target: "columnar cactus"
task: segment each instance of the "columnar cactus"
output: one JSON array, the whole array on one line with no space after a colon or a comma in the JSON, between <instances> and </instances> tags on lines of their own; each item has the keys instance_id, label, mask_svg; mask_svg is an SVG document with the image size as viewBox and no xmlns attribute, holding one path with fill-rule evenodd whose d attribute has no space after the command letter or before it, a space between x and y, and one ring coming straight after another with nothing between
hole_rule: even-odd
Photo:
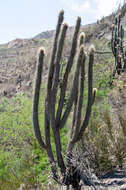
<instances>
[{"instance_id":1,"label":"columnar cactus","mask_svg":"<svg viewBox=\"0 0 126 190\"><path fill-rule=\"evenodd\" d=\"M38 106L39 102L40 86L42 82L42 78L44 57L44 49L40 49L38 57L38 61L35 82L33 102L33 124L35 135L37 139L39 144L42 148L46 150L49 160L53 176L53 177L58 183L63 184L68 186L72 185L73 189L80 190L79 182L81 178L80 174L76 170L71 164L70 159L67 158L72 158L72 151L75 144L81 139L88 124L91 114L91 110L96 92L96 90L93 91L93 73L94 51L94 47L91 47L89 53L88 76L88 96L86 112L84 120L82 116L83 96L84 92L85 70L85 65L86 55L84 47L84 41L85 37L84 33L80 34L79 41L78 38L81 21L82 18L78 17L76 24L72 41L72 45L69 58L66 67L63 77L61 87L59 84L60 73L61 67L61 60L67 28L68 28L67 24L62 25L64 12L62 10L59 15L54 41L50 63L47 85L47 91L45 101L45 109L44 116L45 114L44 126L45 136L44 141L41 134L40 129L38 115ZM64 127L72 109L74 104L73 121L71 125L71 129L70 138L66 152L66 162L64 159L62 153L62 149L60 135L60 130ZM69 95L68 100L65 106L64 105L66 95L68 78L74 63L74 58L77 52L77 60L76 67L73 79L73 83ZM56 159L55 157L52 148L50 137L50 130L52 129L54 140L56 152ZM58 107L56 105L57 91L59 95ZM78 47L78 53L77 51Z\"/></svg>"},{"instance_id":2,"label":"columnar cactus","mask_svg":"<svg viewBox=\"0 0 126 190\"><path fill-rule=\"evenodd\" d=\"M124 63L125 56L124 55L123 45L124 31L123 26L121 24L121 16L120 14L117 18L116 16L115 22L112 27L112 33L111 46L113 54L115 58L115 61L116 71L119 76L121 72L124 71L125 64Z\"/></svg>"}]
</instances>

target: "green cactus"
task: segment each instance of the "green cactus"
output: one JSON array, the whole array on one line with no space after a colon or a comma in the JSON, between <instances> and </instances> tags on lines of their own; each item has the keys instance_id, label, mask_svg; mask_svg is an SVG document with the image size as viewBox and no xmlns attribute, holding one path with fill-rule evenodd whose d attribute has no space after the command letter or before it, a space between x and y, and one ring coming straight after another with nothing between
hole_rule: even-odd
<instances>
[{"instance_id":1,"label":"green cactus","mask_svg":"<svg viewBox=\"0 0 126 190\"><path fill-rule=\"evenodd\" d=\"M88 79L88 96L87 107L84 120L82 117L82 110L84 89L85 71L85 66L86 54L84 48L85 33L80 34L79 40L78 41L79 32L81 21L80 17L78 17L76 24L72 41L72 45L66 68L64 73L62 82L62 86L60 88L59 82L61 69L61 60L67 28L68 28L67 23L62 26L63 18L63 11L61 11L59 15L54 41L50 63L47 86L47 91L45 101L45 111L44 113L45 117L44 124L45 136L44 140L41 134L39 125L38 112L39 97L40 91L40 86L42 82L43 65L44 57L44 51L42 48L39 53L37 68L33 101L33 124L35 135L41 147L45 149L47 153L49 160L53 177L59 184L63 184L68 186L72 185L73 189L80 189L79 181L81 177L74 166L68 164L69 162L68 158L72 153L74 146L82 137L85 130L88 125L89 120L91 115L91 108L93 104L94 100L94 95L92 83L93 81L93 73L94 51L95 53L94 47L91 47L89 51ZM66 154L67 159L65 161L62 154L62 149L60 135L60 130L64 127L72 109L73 105L75 107L73 115L73 121L71 129L71 134L67 149ZM68 101L64 107L68 78L71 70L74 63L74 58L77 52L77 60L76 67L73 79L73 83L69 94ZM51 138L51 131L52 129L55 144L56 158L52 149ZM56 111L56 101L58 89L60 90L59 96L58 107ZM71 170L71 173L67 172Z\"/></svg>"},{"instance_id":2,"label":"green cactus","mask_svg":"<svg viewBox=\"0 0 126 190\"><path fill-rule=\"evenodd\" d=\"M43 140L42 139L42 138L39 125L38 112L38 106L39 100L38 102L40 93L40 88L42 80L43 65L44 53L45 55L44 50L45 49L40 49L38 57L37 69L36 73L35 86L34 92L33 103L33 123L35 134L36 137L39 143L42 147L43 148L47 147L46 146Z\"/></svg>"},{"instance_id":3,"label":"green cactus","mask_svg":"<svg viewBox=\"0 0 126 190\"><path fill-rule=\"evenodd\" d=\"M121 24L121 16L119 13L118 17L115 18L115 23L113 27L112 26L112 31L111 46L113 54L115 58L115 65L116 69L115 69L118 75L120 75L123 70L124 72L124 59L125 59L123 47L124 47L123 45L124 31L123 26ZM115 75L114 73L113 76Z\"/></svg>"}]
</instances>

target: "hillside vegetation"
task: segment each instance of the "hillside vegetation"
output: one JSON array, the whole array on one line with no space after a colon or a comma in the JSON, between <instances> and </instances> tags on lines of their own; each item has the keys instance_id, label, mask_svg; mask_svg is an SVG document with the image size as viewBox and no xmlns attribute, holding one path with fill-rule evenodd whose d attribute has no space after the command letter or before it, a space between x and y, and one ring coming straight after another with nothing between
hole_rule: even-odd
<instances>
[{"instance_id":1,"label":"hillside vegetation","mask_svg":"<svg viewBox=\"0 0 126 190\"><path fill-rule=\"evenodd\" d=\"M20 186L24 184L26 190L37 189L55 189L55 182L52 180L48 158L45 150L41 149L37 142L33 131L32 122L32 98L33 94L34 78L37 62L37 54L38 50L41 46L45 47L45 62L43 74L43 85L41 86L39 111L40 127L43 132L44 120L44 106L45 102L47 77L49 66L49 60L53 39L54 31L48 31L40 34L31 39L17 39L5 44L0 45L0 148L0 190L17 190ZM85 132L84 138L75 146L75 155L78 156L78 152L86 157L85 152L88 156L88 161L82 159L86 167L88 163L93 173L99 176L114 169L126 167L126 121L125 117L126 113L126 98L125 94L126 90L126 77L125 73L119 77L116 75L113 81L112 75L115 67L113 53L108 54L95 54L94 63L93 87L97 88L97 96L92 109L92 113L88 127ZM102 19L93 24L85 26L81 26L80 32L85 32L86 36L85 44L85 48L88 53L89 44L94 44L97 51L111 52L110 42L111 36L111 25L114 19L115 13L110 16ZM73 35L74 28L70 27L67 34L64 47L62 59L63 71L65 70L67 60L70 52L71 42L71 38ZM61 131L61 138L63 153L63 157L65 157L70 131L72 116L70 115L65 126ZM87 73L85 76L85 87L83 103L83 110L85 112L88 93L87 78ZM71 87L75 69L74 64L67 85L67 98L69 95L69 88ZM125 21L125 4L121 10L124 15L122 21L125 30L124 19ZM55 156L56 156L54 139L51 137L52 148ZM81 163L75 163L78 168L81 166ZM86 64L86 74L87 70L88 58Z\"/></svg>"}]
</instances>

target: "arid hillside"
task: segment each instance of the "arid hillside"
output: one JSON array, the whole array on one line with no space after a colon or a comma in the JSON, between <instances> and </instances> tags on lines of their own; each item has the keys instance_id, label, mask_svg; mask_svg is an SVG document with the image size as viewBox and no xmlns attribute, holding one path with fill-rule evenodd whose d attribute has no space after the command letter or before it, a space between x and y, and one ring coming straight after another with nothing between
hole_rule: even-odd
<instances>
[{"instance_id":1,"label":"arid hillside","mask_svg":"<svg viewBox=\"0 0 126 190\"><path fill-rule=\"evenodd\" d=\"M13 96L16 92L21 91L27 92L28 95L31 96L33 79L34 74L36 65L36 56L39 48L42 46L44 47L46 52L44 77L45 76L46 77L48 68L49 58L53 37L53 35L55 31L46 31L48 32L43 32L30 39L16 39L7 43L8 44L1 44L0 47L0 96L5 96L9 97ZM90 43L95 43L96 45L100 42L99 41L103 40L106 42L111 39L111 25L113 21L114 16L110 16L110 17L103 18L99 21L96 23L84 26L81 27L81 31L84 31L86 35L86 46L88 47ZM71 37L73 33L73 27L70 27L68 31L67 36L66 42L63 55L63 60L67 59L70 49L71 41Z\"/></svg>"}]
</instances>

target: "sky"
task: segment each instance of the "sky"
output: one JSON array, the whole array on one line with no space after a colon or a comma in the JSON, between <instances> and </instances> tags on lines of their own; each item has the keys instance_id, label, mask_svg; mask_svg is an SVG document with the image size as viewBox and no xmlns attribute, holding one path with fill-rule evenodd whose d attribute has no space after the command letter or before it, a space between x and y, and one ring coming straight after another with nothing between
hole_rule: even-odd
<instances>
[{"instance_id":1,"label":"sky","mask_svg":"<svg viewBox=\"0 0 126 190\"><path fill-rule=\"evenodd\" d=\"M71 26L75 24L77 16L80 16L82 19L82 23L83 25L95 22L99 19L103 17L108 15L117 8L119 2L123 2L124 0L116 1L118 0L0 0L0 44L5 43L14 39L19 38L29 38L33 37L39 33L44 31L51 30L55 29L58 14L61 9L64 9L65 13L64 18L65 16L65 22L67 22L69 26Z\"/></svg>"}]
</instances>

